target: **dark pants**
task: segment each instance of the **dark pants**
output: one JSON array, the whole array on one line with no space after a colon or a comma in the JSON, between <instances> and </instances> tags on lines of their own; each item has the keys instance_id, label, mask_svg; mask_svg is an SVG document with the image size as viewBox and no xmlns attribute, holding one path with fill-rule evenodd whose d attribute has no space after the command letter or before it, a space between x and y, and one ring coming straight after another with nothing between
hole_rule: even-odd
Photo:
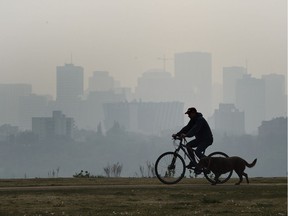
<instances>
[{"instance_id":1,"label":"dark pants","mask_svg":"<svg viewBox=\"0 0 288 216\"><path fill-rule=\"evenodd\" d=\"M195 151L196 154L199 159L203 158L205 153L206 148L212 144L213 140L203 140L195 139L187 143L187 148L188 152L192 159L194 164L197 165L197 164L194 157L193 153L192 148L196 148Z\"/></svg>"}]
</instances>

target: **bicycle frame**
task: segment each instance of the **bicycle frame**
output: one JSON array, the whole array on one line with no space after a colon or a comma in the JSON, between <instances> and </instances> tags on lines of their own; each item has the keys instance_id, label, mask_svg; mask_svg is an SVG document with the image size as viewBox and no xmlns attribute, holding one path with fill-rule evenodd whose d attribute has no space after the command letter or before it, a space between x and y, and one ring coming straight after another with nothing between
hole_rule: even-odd
<instances>
[{"instance_id":1,"label":"bicycle frame","mask_svg":"<svg viewBox=\"0 0 288 216\"><path fill-rule=\"evenodd\" d=\"M181 138L175 138L174 141L179 140L179 145L176 149L174 153L179 153L180 149L184 152L184 156L185 155L190 159L188 160L193 161L193 159L188 152L187 147L187 145L185 144L183 144L183 140L186 144L187 142L187 141L184 137L183 139ZM192 147L191 149L193 153L194 159L196 162L200 160L199 159L195 152L195 151ZM176 161L172 161L173 164Z\"/></svg>"}]
</instances>

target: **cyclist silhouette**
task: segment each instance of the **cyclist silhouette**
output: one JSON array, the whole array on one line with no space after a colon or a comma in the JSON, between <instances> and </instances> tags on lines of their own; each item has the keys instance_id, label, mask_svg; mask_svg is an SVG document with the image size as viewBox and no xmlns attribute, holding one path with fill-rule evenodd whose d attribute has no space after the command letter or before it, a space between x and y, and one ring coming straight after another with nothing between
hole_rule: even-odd
<instances>
[{"instance_id":1,"label":"cyclist silhouette","mask_svg":"<svg viewBox=\"0 0 288 216\"><path fill-rule=\"evenodd\" d=\"M193 160L187 166L187 168L191 169L191 168L195 167L195 173L199 175L202 171L201 169L197 167L197 163L194 158L193 155L192 148L196 148L195 152L199 159L203 158L205 155L204 156L205 151L208 146L212 145L213 141L213 135L209 126L209 125L201 113L197 112L196 108L192 107L191 107L184 113L189 115L187 116L191 119L190 120L187 125L182 128L178 133L172 135L173 138L179 136L183 138L188 137L194 137L196 138L192 140L187 143L187 149L189 154Z\"/></svg>"}]
</instances>

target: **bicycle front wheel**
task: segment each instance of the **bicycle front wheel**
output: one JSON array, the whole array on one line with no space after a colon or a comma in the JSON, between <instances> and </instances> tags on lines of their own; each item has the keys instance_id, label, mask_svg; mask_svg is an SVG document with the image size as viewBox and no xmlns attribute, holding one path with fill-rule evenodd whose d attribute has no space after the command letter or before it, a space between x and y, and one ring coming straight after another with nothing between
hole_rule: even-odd
<instances>
[{"instance_id":1,"label":"bicycle front wheel","mask_svg":"<svg viewBox=\"0 0 288 216\"><path fill-rule=\"evenodd\" d=\"M167 184L173 184L177 183L184 177L186 168L184 159L177 153L173 152L166 152L159 156L160 157L156 160L155 167L155 173L157 177L162 183Z\"/></svg>"},{"instance_id":2,"label":"bicycle front wheel","mask_svg":"<svg viewBox=\"0 0 288 216\"><path fill-rule=\"evenodd\" d=\"M215 178L215 174L211 172L210 173L204 172L204 175L207 180L213 184L217 183L218 184L220 183L221 184L226 182L231 178L233 171L232 169L231 171L223 174L222 173L217 182L216 182ZM209 153L208 157L222 157L227 158L228 156L228 155L222 152L214 152L210 154Z\"/></svg>"}]
</instances>

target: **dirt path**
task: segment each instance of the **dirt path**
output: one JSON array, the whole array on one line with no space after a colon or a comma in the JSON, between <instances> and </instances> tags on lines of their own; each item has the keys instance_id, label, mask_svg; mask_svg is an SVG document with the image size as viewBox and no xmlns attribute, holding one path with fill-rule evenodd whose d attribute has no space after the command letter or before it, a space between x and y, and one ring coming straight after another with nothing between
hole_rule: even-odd
<instances>
[{"instance_id":1,"label":"dirt path","mask_svg":"<svg viewBox=\"0 0 288 216\"><path fill-rule=\"evenodd\" d=\"M226 188L229 187L233 187L237 188L238 187L260 186L262 187L274 185L276 186L284 185L288 185L284 183L252 183L248 184L244 183L238 186L234 185L235 184L228 183L220 185L213 186L208 183L206 184L177 184L173 185L157 184L151 184L129 185L110 185L112 184L107 185L103 184L103 185L66 185L56 186L26 186L4 187L0 187L0 191L14 191L37 190L73 190L84 189L113 188L152 188L150 189L157 188L163 188L180 187L178 188L186 187L190 188L213 187L222 187Z\"/></svg>"}]
</instances>

